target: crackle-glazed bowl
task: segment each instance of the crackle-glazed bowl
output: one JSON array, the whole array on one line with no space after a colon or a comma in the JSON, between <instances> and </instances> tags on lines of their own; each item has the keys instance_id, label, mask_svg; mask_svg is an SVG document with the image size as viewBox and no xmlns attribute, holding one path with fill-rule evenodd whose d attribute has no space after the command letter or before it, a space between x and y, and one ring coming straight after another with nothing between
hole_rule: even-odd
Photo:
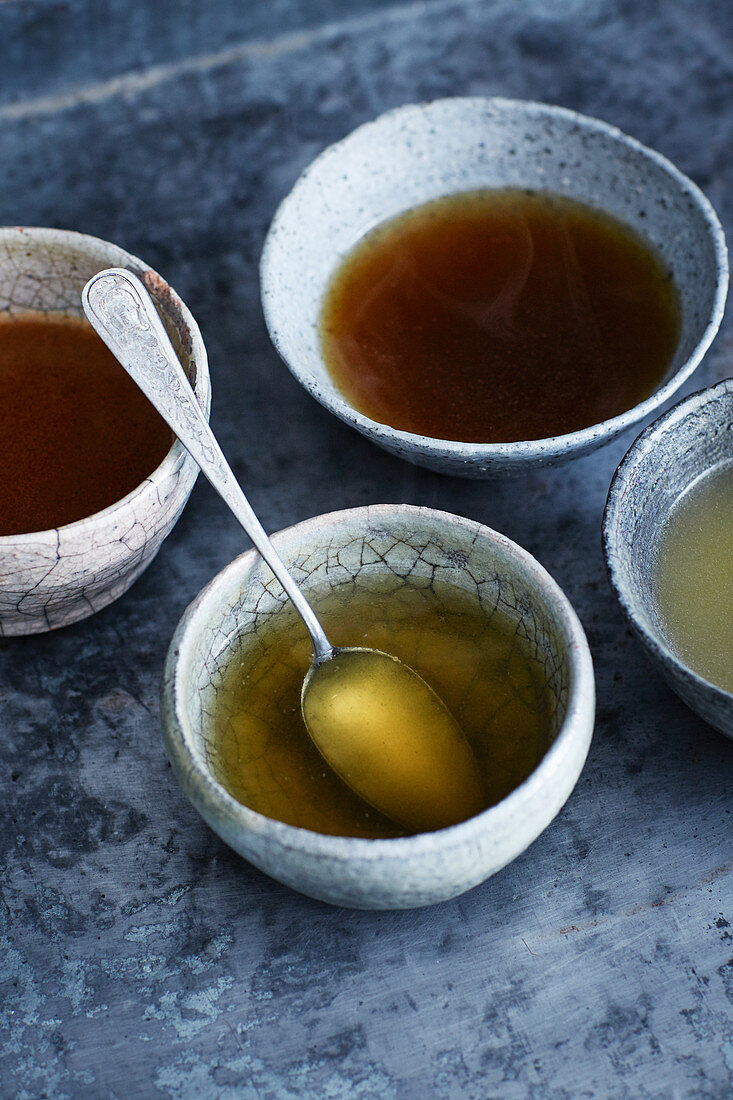
<instances>
[{"instance_id":1,"label":"crackle-glazed bowl","mask_svg":"<svg viewBox=\"0 0 733 1100\"><path fill-rule=\"evenodd\" d=\"M715 212L701 191L666 159L610 125L563 108L500 98L455 98L397 108L364 125L319 155L301 176L274 216L261 259L261 291L265 318L274 345L295 377L325 407L391 453L439 472L478 478L538 466L554 465L593 450L650 414L672 395L698 365L720 325L728 283L727 256L723 232ZM447 194L478 189L509 187L555 192L605 210L636 230L659 251L675 282L681 301L681 333L674 359L655 393L628 411L609 420L566 435L531 441L479 444L440 440L400 431L369 419L351 406L332 382L322 357L319 326L323 297L333 273L360 238L376 225L411 208ZM541 400L541 393L528 393L528 400Z\"/></svg>"},{"instance_id":2,"label":"crackle-glazed bowl","mask_svg":"<svg viewBox=\"0 0 733 1100\"><path fill-rule=\"evenodd\" d=\"M733 695L701 677L679 658L666 636L655 598L654 580L658 542L662 528L675 502L698 478L721 463L733 461L733 379L728 379L683 400L645 429L627 452L611 483L603 522L603 544L609 579L630 626L674 691L709 724L733 739Z\"/></svg>"},{"instance_id":3,"label":"crackle-glazed bowl","mask_svg":"<svg viewBox=\"0 0 733 1100\"><path fill-rule=\"evenodd\" d=\"M120 597L150 563L182 511L199 470L177 439L159 466L128 495L102 511L57 529L0 537L0 636L40 633L81 620ZM159 309L165 325L203 407L209 414L210 382L205 348L196 322L171 287L144 262L111 243L80 233L46 228L0 228L0 310L19 313L31 310L83 316L80 293L94 273L106 267L128 267L142 278Z\"/></svg>"},{"instance_id":4,"label":"crackle-glazed bowl","mask_svg":"<svg viewBox=\"0 0 733 1100\"><path fill-rule=\"evenodd\" d=\"M480 524L450 514L404 505L384 505L333 513L296 525L272 539L307 596L315 598L339 586L382 575L394 581L460 587L490 617L499 606L525 634L546 678L553 712L550 747L532 774L502 801L462 824L435 832L393 839L366 839L325 835L269 819L234 800L215 777L211 715L233 645L240 647L284 604L283 592L255 551L248 551L229 565L200 593L179 622L167 656L162 693L162 721L167 752L187 796L212 828L236 851L274 878L306 894L335 904L363 908L407 908L449 899L485 880L521 853L555 817L575 785L588 752L594 720L594 679L591 658L584 632L567 598L538 562L513 542Z\"/></svg>"}]
</instances>

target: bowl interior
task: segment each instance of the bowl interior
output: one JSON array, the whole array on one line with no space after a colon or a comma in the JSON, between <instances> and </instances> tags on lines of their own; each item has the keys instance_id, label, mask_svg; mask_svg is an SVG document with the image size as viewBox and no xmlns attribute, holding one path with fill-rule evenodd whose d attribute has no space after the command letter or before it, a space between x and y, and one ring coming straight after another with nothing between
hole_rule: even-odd
<instances>
[{"instance_id":1,"label":"bowl interior","mask_svg":"<svg viewBox=\"0 0 733 1100\"><path fill-rule=\"evenodd\" d=\"M721 263L725 267L722 233L710 206L695 186L665 160L609 126L561 109L511 100L454 99L400 108L364 125L325 152L307 169L275 216L262 260L263 304L274 343L297 377L337 413L349 408L331 381L321 357L319 321L324 294L335 269L360 238L377 224L415 206L447 194L481 188L517 187L558 193L601 208L633 227L658 250L672 275L681 300L681 333L676 353L660 389L687 363L703 336L712 316L720 306Z\"/></svg>"},{"instance_id":2,"label":"bowl interior","mask_svg":"<svg viewBox=\"0 0 733 1100\"><path fill-rule=\"evenodd\" d=\"M163 280L134 257L114 244L87 235L50 229L0 228L0 311L11 314L31 311L50 312L82 317L81 292L85 284L94 274L107 267L130 267L143 279L156 304L165 328L191 382L195 385L197 372L193 352L193 335L180 303Z\"/></svg>"},{"instance_id":3,"label":"bowl interior","mask_svg":"<svg viewBox=\"0 0 733 1100\"><path fill-rule=\"evenodd\" d=\"M315 599L328 590L378 577L387 578L395 590L406 584L457 588L489 619L500 612L510 617L526 640L546 686L549 708L548 747L554 740L567 714L572 675L569 653L572 638L562 596L538 564L530 556L503 537L466 520L423 509L386 506L320 517L278 535L277 547L307 596ZM214 773L213 715L231 654L256 646L256 634L284 605L282 590L257 555L246 554L231 565L203 593L185 628L187 643L181 650L176 678L180 694L178 713L188 754L199 771Z\"/></svg>"},{"instance_id":4,"label":"bowl interior","mask_svg":"<svg viewBox=\"0 0 733 1100\"><path fill-rule=\"evenodd\" d=\"M669 659L681 664L671 651L661 621L654 594L654 582L659 536L671 509L682 493L707 471L733 457L733 381L729 380L686 399L643 433L631 449L618 471L611 490L604 528L608 562L615 585L627 612Z\"/></svg>"}]
</instances>

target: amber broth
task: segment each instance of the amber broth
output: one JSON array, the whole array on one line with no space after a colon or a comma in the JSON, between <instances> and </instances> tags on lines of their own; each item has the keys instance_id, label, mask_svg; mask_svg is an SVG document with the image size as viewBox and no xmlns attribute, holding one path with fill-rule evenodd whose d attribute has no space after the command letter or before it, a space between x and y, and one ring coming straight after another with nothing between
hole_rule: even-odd
<instances>
[{"instance_id":1,"label":"amber broth","mask_svg":"<svg viewBox=\"0 0 733 1100\"><path fill-rule=\"evenodd\" d=\"M446 702L466 733L480 764L487 807L499 801L530 774L549 746L551 723L549 695L540 665L530 656L526 642L510 620L497 615L490 620L459 590L388 585L382 580L360 580L358 588L348 585L317 603L317 610L331 641L338 645L365 645L386 651L414 667ZM368 837L400 836L404 832L355 796L328 767L308 737L300 712L300 691L311 657L311 647L301 623L292 610L286 607L257 633L233 643L217 694L208 739L214 773L234 798L271 818L324 833Z\"/></svg>"},{"instance_id":2,"label":"amber broth","mask_svg":"<svg viewBox=\"0 0 733 1100\"><path fill-rule=\"evenodd\" d=\"M172 432L85 319L40 313L0 315L0 495L0 535L13 535L50 529L88 517L121 499L155 470L173 444Z\"/></svg>"},{"instance_id":3,"label":"amber broth","mask_svg":"<svg viewBox=\"0 0 733 1100\"><path fill-rule=\"evenodd\" d=\"M659 256L638 234L606 213L557 195L512 190L461 193L415 208L368 233L337 270L324 301L321 329L324 358L335 383L353 407L377 422L430 437L471 442L504 442L536 439L569 433L612 418L647 398L659 385L671 364L681 327L678 294Z\"/></svg>"}]
</instances>

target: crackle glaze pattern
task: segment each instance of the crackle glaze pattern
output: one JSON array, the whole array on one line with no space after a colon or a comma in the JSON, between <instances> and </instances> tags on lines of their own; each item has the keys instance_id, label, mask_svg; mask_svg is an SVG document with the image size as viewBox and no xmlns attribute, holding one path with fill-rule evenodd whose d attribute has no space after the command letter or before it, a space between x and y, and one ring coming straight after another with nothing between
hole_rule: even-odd
<instances>
[{"instance_id":1,"label":"crackle glaze pattern","mask_svg":"<svg viewBox=\"0 0 733 1100\"><path fill-rule=\"evenodd\" d=\"M273 218L261 262L262 302L271 338L293 375L328 409L392 453L433 470L468 477L485 477L497 472L519 472L529 466L554 465L586 453L607 442L660 406L696 368L720 325L727 288L728 272L724 235L714 210L698 188L669 162L614 127L563 108L503 98L455 98L397 108L364 125L320 155L302 175ZM555 192L604 209L630 225L659 250L681 294L682 324L678 347L666 377L652 397L611 420L565 436L508 444L476 444L432 439L379 424L353 409L334 386L323 362L318 331L322 300L332 274L357 241L377 224L419 204L453 192L514 186Z\"/></svg>"},{"instance_id":2,"label":"crackle glaze pattern","mask_svg":"<svg viewBox=\"0 0 733 1100\"><path fill-rule=\"evenodd\" d=\"M449 514L404 506L378 506L321 516L282 533L273 541L307 595L376 575L394 577L395 590L406 584L460 587L489 617L498 609L515 621L543 672L554 710L552 747L527 781L497 805L455 828L408 838L372 840L327 836L269 820L232 799L212 776L212 712L234 639L256 633L283 606L282 588L254 551L239 557L205 589L187 611L174 636L166 666L162 702L165 739L169 756L189 797L208 822L227 843L267 873L302 892L333 903L363 908L404 908L445 900L481 882L522 852L552 820L574 787L589 748L594 712L594 682L590 656L582 629L565 596L533 558L506 538L478 524Z\"/></svg>"},{"instance_id":3,"label":"crackle glaze pattern","mask_svg":"<svg viewBox=\"0 0 733 1100\"><path fill-rule=\"evenodd\" d=\"M654 596L655 553L660 532L676 500L697 478L720 463L733 459L733 379L727 379L708 389L694 393L648 427L633 444L613 477L604 519L604 549L609 578L630 625L671 686L689 706L714 727L733 739L733 696L698 675L675 655L665 635Z\"/></svg>"},{"instance_id":4,"label":"crackle glaze pattern","mask_svg":"<svg viewBox=\"0 0 733 1100\"><path fill-rule=\"evenodd\" d=\"M152 560L180 514L195 481L199 469L177 440L161 464L146 480L123 499L99 513L58 529L0 538L0 636L40 633L83 619L121 596ZM87 280L99 270L110 266L129 267L143 279L156 302L168 333L206 411L210 403L210 387L206 352L196 323L174 291L146 264L113 244L82 234L51 229L7 228L0 230L0 310L15 313L31 310L82 315L80 294Z\"/></svg>"}]
</instances>

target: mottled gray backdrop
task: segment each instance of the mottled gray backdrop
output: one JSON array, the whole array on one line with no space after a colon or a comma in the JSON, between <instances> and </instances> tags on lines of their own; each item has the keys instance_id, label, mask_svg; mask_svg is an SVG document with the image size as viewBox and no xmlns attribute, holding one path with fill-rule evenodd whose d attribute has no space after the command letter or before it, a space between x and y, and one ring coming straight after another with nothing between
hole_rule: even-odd
<instances>
[{"instance_id":1,"label":"mottled gray backdrop","mask_svg":"<svg viewBox=\"0 0 733 1100\"><path fill-rule=\"evenodd\" d=\"M438 1098L728 1097L733 1089L730 744L703 724L665 687L625 629L605 579L598 531L608 482L633 435L569 467L505 482L467 483L420 471L387 456L331 417L294 383L268 343L258 301L257 262L268 220L301 169L324 145L392 105L449 94L502 94L557 102L609 120L665 153L704 188L730 230L732 209L733 6L723 0L434 0L416 4L377 0L136 0L8 0L0 6L0 222L75 228L111 239L157 266L184 297L201 325L212 363L214 426L269 530L320 512L365 503L404 501L453 510L496 527L532 551L566 589L588 632L598 675L598 722L588 763L569 804L546 832L514 865L461 899L432 909L394 914L343 912L300 897L252 869L223 846L185 801L163 756L157 691L165 648L180 613L203 584L244 546L244 538L209 487L199 483L181 520L150 570L116 606L54 636L0 641L1 853L0 946L0 1093L4 1097L126 1097L406 1100ZM733 373L729 325L685 392Z\"/></svg>"}]
</instances>

